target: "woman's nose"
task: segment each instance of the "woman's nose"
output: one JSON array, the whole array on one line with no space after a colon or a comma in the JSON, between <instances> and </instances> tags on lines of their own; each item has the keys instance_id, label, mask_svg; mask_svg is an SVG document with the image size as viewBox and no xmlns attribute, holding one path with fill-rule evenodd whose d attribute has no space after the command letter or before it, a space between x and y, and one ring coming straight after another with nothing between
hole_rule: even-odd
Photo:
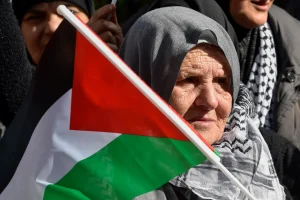
<instances>
[{"instance_id":1,"label":"woman's nose","mask_svg":"<svg viewBox=\"0 0 300 200\"><path fill-rule=\"evenodd\" d=\"M56 14L51 14L48 19L48 23L47 21L45 29L45 34L50 34L52 35L56 30L60 24L62 22L63 18Z\"/></svg>"},{"instance_id":2,"label":"woman's nose","mask_svg":"<svg viewBox=\"0 0 300 200\"><path fill-rule=\"evenodd\" d=\"M195 100L195 105L198 106L202 106L206 108L207 110L211 110L215 109L218 105L218 101L216 92L213 86L213 84L206 84L200 89Z\"/></svg>"}]
</instances>

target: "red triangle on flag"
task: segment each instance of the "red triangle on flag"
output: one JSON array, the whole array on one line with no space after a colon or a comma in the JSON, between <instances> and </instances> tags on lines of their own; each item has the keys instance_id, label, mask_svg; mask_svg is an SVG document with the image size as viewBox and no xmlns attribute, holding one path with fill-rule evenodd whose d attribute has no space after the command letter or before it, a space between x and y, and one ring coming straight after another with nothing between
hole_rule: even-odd
<instances>
[{"instance_id":1,"label":"red triangle on flag","mask_svg":"<svg viewBox=\"0 0 300 200\"><path fill-rule=\"evenodd\" d=\"M77 30L77 37L76 41L74 75L72 93L71 116L70 128L74 130L96 131L103 132L110 132L126 134L132 134L156 137L162 137L183 140L188 140L149 100L124 76L117 70L109 60L103 55L82 35Z\"/></svg>"}]
</instances>

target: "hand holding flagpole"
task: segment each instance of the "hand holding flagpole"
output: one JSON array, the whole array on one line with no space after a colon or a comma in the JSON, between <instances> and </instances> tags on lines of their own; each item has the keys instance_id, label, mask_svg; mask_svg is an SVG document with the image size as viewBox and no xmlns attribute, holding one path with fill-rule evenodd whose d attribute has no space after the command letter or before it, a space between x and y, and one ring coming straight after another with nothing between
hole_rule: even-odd
<instances>
[{"instance_id":1,"label":"hand holding flagpole","mask_svg":"<svg viewBox=\"0 0 300 200\"><path fill-rule=\"evenodd\" d=\"M116 6L117 0L112 0L111 4L115 6ZM106 18L109 20L111 19L111 14Z\"/></svg>"},{"instance_id":2,"label":"hand holding flagpole","mask_svg":"<svg viewBox=\"0 0 300 200\"><path fill-rule=\"evenodd\" d=\"M205 156L227 176L240 190L244 192L247 197L252 200L256 200L256 198L234 177L225 167L220 161L220 158L202 141L186 123L182 121L180 117L175 114L169 107L169 106L162 101L137 75L127 67L127 65L111 50L107 46L104 42L100 39L84 24L69 11L63 4L57 7L57 12L70 22L86 39L112 63L143 95L147 98L186 136ZM111 4L116 3L117 0L113 0Z\"/></svg>"}]
</instances>

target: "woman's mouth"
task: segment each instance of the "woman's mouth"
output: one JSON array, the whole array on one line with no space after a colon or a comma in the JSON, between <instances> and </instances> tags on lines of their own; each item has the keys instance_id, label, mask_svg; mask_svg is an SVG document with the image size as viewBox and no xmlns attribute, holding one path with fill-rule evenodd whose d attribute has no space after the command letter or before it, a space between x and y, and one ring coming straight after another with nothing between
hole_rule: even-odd
<instances>
[{"instance_id":1,"label":"woman's mouth","mask_svg":"<svg viewBox=\"0 0 300 200\"><path fill-rule=\"evenodd\" d=\"M197 120L197 118L189 120L188 121L189 123L195 127L196 126L201 127L205 128L203 127L211 127L215 122L215 120L208 118L201 117L203 118L198 118Z\"/></svg>"},{"instance_id":2,"label":"woman's mouth","mask_svg":"<svg viewBox=\"0 0 300 200\"><path fill-rule=\"evenodd\" d=\"M269 10L270 2L269 0L252 0L251 2L256 8L257 9L260 11L267 11Z\"/></svg>"}]
</instances>

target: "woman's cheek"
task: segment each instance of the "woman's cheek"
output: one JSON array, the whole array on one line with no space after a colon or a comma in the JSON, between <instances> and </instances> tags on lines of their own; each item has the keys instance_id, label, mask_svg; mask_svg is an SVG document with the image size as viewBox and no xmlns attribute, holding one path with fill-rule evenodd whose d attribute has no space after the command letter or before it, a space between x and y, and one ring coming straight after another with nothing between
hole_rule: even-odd
<instances>
[{"instance_id":1,"label":"woman's cheek","mask_svg":"<svg viewBox=\"0 0 300 200\"><path fill-rule=\"evenodd\" d=\"M184 115L191 106L193 103L193 93L183 88L175 86L172 93L171 97L170 102L171 107L175 110L182 116Z\"/></svg>"},{"instance_id":2,"label":"woman's cheek","mask_svg":"<svg viewBox=\"0 0 300 200\"><path fill-rule=\"evenodd\" d=\"M232 106L232 97L230 93L226 92L225 92L221 94L219 94L219 104L217 108L217 112L221 118L228 118L231 112Z\"/></svg>"}]
</instances>

